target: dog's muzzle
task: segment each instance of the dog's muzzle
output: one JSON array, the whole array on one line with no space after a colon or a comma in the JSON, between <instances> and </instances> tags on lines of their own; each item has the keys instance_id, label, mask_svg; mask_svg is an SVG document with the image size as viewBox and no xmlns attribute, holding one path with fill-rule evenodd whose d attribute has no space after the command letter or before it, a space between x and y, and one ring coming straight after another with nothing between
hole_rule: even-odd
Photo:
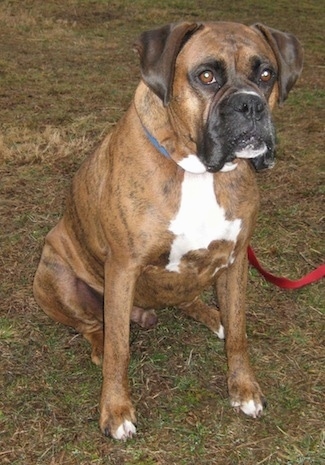
<instances>
[{"instance_id":1,"label":"dog's muzzle","mask_svg":"<svg viewBox=\"0 0 325 465\"><path fill-rule=\"evenodd\" d=\"M267 103L264 98L254 91L248 90L238 90L226 95L214 105L212 104L203 139L200 144L199 157L209 172L228 171L236 168L236 159L240 158L249 160L257 171L274 166L275 142L275 132Z\"/></svg>"}]
</instances>

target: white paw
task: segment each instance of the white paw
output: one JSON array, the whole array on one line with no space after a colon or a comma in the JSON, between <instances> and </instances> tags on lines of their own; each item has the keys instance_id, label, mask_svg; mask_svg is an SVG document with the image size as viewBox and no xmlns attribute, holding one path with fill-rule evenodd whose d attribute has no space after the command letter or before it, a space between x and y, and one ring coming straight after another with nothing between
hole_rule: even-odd
<instances>
[{"instance_id":1,"label":"white paw","mask_svg":"<svg viewBox=\"0 0 325 465\"><path fill-rule=\"evenodd\" d=\"M220 324L220 326L217 332L216 330L215 333L218 337L218 338L222 340L225 339L225 334L223 325Z\"/></svg>"},{"instance_id":2,"label":"white paw","mask_svg":"<svg viewBox=\"0 0 325 465\"><path fill-rule=\"evenodd\" d=\"M251 401L241 403L237 401L231 401L231 405L238 411L239 409L243 411L245 414L254 418L255 418L259 417L262 413L263 409L263 405L259 403L257 403L253 400L249 400Z\"/></svg>"},{"instance_id":3,"label":"white paw","mask_svg":"<svg viewBox=\"0 0 325 465\"><path fill-rule=\"evenodd\" d=\"M129 438L132 438L136 433L136 429L132 422L128 421L130 420L125 420L119 427L113 435L113 438L116 439L120 440L125 441Z\"/></svg>"}]
</instances>

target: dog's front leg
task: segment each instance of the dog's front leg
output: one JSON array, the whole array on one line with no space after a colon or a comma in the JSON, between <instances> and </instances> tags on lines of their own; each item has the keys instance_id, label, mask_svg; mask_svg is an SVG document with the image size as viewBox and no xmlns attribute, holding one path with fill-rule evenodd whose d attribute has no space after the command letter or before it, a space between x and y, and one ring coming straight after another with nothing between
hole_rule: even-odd
<instances>
[{"instance_id":1,"label":"dog's front leg","mask_svg":"<svg viewBox=\"0 0 325 465\"><path fill-rule=\"evenodd\" d=\"M116 263L111 259L105 267L104 336L103 377L100 411L100 426L103 433L119 440L125 440L137 433L134 425L136 421L135 412L130 399L128 378L129 348L130 316L133 302L134 290L137 274L135 266Z\"/></svg>"},{"instance_id":2,"label":"dog's front leg","mask_svg":"<svg viewBox=\"0 0 325 465\"><path fill-rule=\"evenodd\" d=\"M248 267L246 249L244 249L236 258L235 262L218 278L217 285L217 291L222 320L225 330L225 341L228 366L228 388L230 397L231 405L237 409L241 409L246 414L256 418L261 414L265 403L261 390L256 380L249 361L246 331L245 298L246 294L247 276Z\"/></svg>"}]
</instances>

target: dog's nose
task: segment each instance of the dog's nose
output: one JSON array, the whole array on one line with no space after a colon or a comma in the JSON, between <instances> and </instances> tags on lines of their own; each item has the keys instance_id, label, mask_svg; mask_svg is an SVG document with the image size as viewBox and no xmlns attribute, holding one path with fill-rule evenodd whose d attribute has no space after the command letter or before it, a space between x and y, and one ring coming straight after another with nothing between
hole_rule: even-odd
<instances>
[{"instance_id":1,"label":"dog's nose","mask_svg":"<svg viewBox=\"0 0 325 465\"><path fill-rule=\"evenodd\" d=\"M264 101L257 95L249 93L242 93L234 95L232 105L235 111L243 115L246 119L253 120L260 120L263 116L265 112L266 105Z\"/></svg>"}]
</instances>

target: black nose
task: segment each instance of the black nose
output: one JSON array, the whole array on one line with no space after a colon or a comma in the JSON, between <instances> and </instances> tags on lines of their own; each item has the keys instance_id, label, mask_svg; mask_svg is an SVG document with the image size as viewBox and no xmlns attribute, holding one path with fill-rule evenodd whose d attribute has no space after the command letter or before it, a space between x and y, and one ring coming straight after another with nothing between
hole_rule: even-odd
<instances>
[{"instance_id":1,"label":"black nose","mask_svg":"<svg viewBox=\"0 0 325 465\"><path fill-rule=\"evenodd\" d=\"M265 113L266 105L264 101L257 95L243 92L244 93L238 93L233 96L231 104L234 110L239 113L243 115L246 119L251 120L259 120L263 117Z\"/></svg>"}]
</instances>

